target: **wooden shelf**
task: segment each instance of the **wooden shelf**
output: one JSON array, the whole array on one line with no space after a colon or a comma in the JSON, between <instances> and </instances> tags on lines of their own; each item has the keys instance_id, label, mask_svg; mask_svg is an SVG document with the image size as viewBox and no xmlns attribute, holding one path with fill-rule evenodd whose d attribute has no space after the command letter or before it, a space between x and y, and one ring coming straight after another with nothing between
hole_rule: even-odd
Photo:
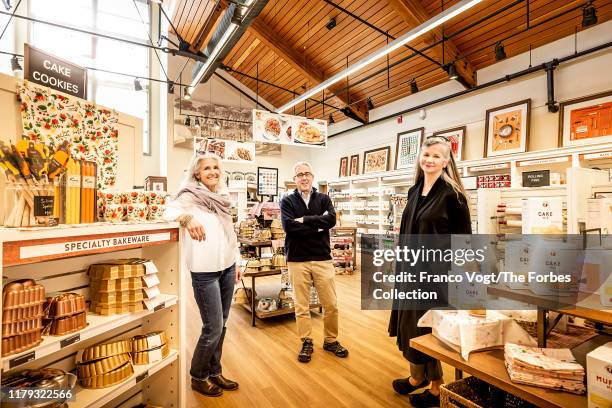
<instances>
[{"instance_id":1,"label":"wooden shelf","mask_svg":"<svg viewBox=\"0 0 612 408\"><path fill-rule=\"evenodd\" d=\"M239 238L239 240L238 240L240 244L249 246L260 247L271 246L273 241L269 240L262 240L264 241L259 240L247 239L243 238Z\"/></svg>"},{"instance_id":2,"label":"wooden shelf","mask_svg":"<svg viewBox=\"0 0 612 408\"><path fill-rule=\"evenodd\" d=\"M77 332L62 336L43 336L43 340L38 346L23 352L7 356L2 358L2 369L4 372L11 370L31 361L45 357L58 351L67 346L78 343L97 336L116 328L144 318L164 309L177 304L178 296L165 294L159 294L160 305L154 310L145 310L140 312L124 314L105 316L89 313L87 315L87 327Z\"/></svg>"},{"instance_id":3,"label":"wooden shelf","mask_svg":"<svg viewBox=\"0 0 612 408\"><path fill-rule=\"evenodd\" d=\"M169 355L162 360L151 364L143 365L133 365L134 369L134 373L130 378L123 382L110 387L98 389L88 389L77 386L76 389L75 401L69 403L69 408L94 408L101 407L107 404L115 398L128 391L138 384L174 362L178 360L178 350L171 349Z\"/></svg>"},{"instance_id":4,"label":"wooden shelf","mask_svg":"<svg viewBox=\"0 0 612 408\"><path fill-rule=\"evenodd\" d=\"M579 408L587 406L587 397L566 392L514 383L510 380L504 364L504 353L502 349L497 350L476 352L471 353L468 361L463 360L460 354L449 348L431 334L427 334L410 340L411 347L491 384L540 407L547 408ZM600 345L612 340L611 336L598 336L572 350L578 362L584 365L584 359L587 352Z\"/></svg>"}]
</instances>

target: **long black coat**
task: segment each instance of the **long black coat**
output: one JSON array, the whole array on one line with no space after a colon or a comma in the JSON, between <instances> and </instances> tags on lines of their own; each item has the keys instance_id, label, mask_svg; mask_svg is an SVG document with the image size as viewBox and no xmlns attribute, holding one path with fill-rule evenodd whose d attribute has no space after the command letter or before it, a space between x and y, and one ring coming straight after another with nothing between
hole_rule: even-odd
<instances>
[{"instance_id":1,"label":"long black coat","mask_svg":"<svg viewBox=\"0 0 612 408\"><path fill-rule=\"evenodd\" d=\"M440 177L434 184L427 196L423 198L422 204L417 208L418 199L422 193L424 182L422 180L409 189L407 204L402 216L400 231L400 237L409 238L415 234L441 235L448 234L471 234L471 223L469 209L464 197L457 194L449 184ZM397 336L397 343L405 358L414 364L422 364L434 359L410 347L409 343L411 338L417 337L431 332L431 329L417 327L418 320L425 314L425 310L397 310L395 306L391 313L388 332L390 336Z\"/></svg>"}]
</instances>

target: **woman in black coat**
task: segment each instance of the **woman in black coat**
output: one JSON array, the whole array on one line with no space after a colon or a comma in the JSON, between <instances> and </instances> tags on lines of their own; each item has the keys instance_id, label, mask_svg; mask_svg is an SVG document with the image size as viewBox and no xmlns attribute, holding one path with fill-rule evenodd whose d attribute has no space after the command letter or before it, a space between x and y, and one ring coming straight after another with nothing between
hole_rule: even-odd
<instances>
[{"instance_id":1,"label":"woman in black coat","mask_svg":"<svg viewBox=\"0 0 612 408\"><path fill-rule=\"evenodd\" d=\"M434 235L444 235L446 239L451 234L471 234L471 223L467 199L451 150L451 145L446 138L437 136L426 139L421 148L415 174L415 185L409 189L407 205L403 213L400 229L400 245L405 245L406 241L415 242L421 234ZM416 407L439 406L439 390L442 383L442 369L439 361L410 347L410 339L432 332L429 328L416 327L418 320L425 314L426 310L404 310L396 304L392 310L389 326L389 335L397 338L398 347L410 364L410 377L393 381L393 387L399 394L406 394L431 384L431 388L419 394L410 395L410 403Z\"/></svg>"}]
</instances>

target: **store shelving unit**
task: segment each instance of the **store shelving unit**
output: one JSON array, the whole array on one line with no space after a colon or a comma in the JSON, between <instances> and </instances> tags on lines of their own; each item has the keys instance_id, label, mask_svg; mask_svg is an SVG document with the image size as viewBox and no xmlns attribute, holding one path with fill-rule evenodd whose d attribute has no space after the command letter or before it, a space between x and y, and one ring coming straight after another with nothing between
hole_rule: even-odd
<instances>
[{"instance_id":1,"label":"store shelving unit","mask_svg":"<svg viewBox=\"0 0 612 408\"><path fill-rule=\"evenodd\" d=\"M139 257L152 260L157 267L161 294L154 309L118 315L102 316L87 312L88 326L78 332L62 336L43 336L43 340L37 347L15 354L2 357L2 376L23 370L50 366L69 371L75 369L75 356L79 350L96 344L123 339L157 330L165 330L171 351L168 357L151 365L134 366L135 373L128 380L110 387L99 389L76 388L76 400L69 402L69 407L93 407L120 406L127 400L131 403L146 402L167 407L180 407L181 386L179 379L180 338L179 323L181 313L178 302L180 296L179 273L181 266L178 223L146 223L142 224L96 224L84 226L62 227L33 230L0 229L0 253L2 261L0 269L5 283L18 279L31 278L44 286L47 294L55 292L74 292L82 294L89 300L87 268L90 264L111 259Z\"/></svg>"}]
</instances>

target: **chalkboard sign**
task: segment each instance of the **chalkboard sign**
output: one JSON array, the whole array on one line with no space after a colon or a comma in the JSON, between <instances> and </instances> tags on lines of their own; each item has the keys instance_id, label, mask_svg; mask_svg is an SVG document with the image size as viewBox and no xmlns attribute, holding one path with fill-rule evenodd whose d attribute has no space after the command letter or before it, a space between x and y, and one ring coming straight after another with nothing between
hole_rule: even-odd
<instances>
[{"instance_id":1,"label":"chalkboard sign","mask_svg":"<svg viewBox=\"0 0 612 408\"><path fill-rule=\"evenodd\" d=\"M522 173L523 187L541 187L550 185L550 170L541 170L537 171L524 172Z\"/></svg>"},{"instance_id":2,"label":"chalkboard sign","mask_svg":"<svg viewBox=\"0 0 612 408\"><path fill-rule=\"evenodd\" d=\"M24 52L25 56L25 63L24 78L30 81L82 99L87 99L87 70L84 68L49 54L33 47L28 44L25 44Z\"/></svg>"}]
</instances>

